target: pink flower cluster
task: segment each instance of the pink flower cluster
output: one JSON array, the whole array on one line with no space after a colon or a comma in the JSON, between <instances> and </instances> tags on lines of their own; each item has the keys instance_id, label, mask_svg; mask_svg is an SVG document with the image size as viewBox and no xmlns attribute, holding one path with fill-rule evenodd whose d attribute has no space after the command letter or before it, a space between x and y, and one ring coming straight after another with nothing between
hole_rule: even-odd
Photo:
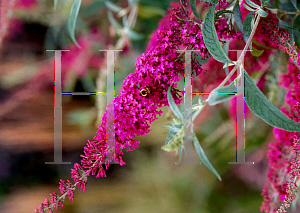
<instances>
[{"instance_id":1,"label":"pink flower cluster","mask_svg":"<svg viewBox=\"0 0 300 213\"><path fill-rule=\"evenodd\" d=\"M123 153L122 149L128 148L127 151L131 151L138 147L140 142L133 138L144 135L150 131L150 123L157 119L163 112L157 109L168 105L167 96L167 91L171 84L180 80L180 75L184 76L184 60L181 58L182 54L178 52L178 48L195 49L199 50L198 54L203 58L209 54L204 45L201 31L200 24L189 18L191 11L187 9L187 4L182 4L172 3L173 9L168 11L168 15L163 20L160 24L160 28L152 36L147 52L142 54L142 56L137 58L135 73L130 74L124 81L120 95L114 98L113 102L109 103L107 109L114 108L114 114L113 123L108 123L108 110L104 114L101 125L98 128L98 136L95 136L93 141L89 140L87 144L84 148L84 153L82 156L81 165L75 164L71 172L75 184L61 180L60 185L62 196L55 198L58 203L53 203L46 202L35 212L44 212L63 203L65 196L68 195L69 199L73 199L74 191L76 186L80 187L80 190L85 190L88 176L92 174L98 177L106 176L103 164L108 168L110 160L108 156L114 152L113 159L121 165L125 164L122 158ZM174 83L171 93L176 104L181 103L181 97ZM115 147L108 147L107 140L107 135L112 133L115 134ZM192 67L197 76L202 70L196 59L192 59ZM218 33L223 39L231 30L225 27L220 28ZM151 91L146 96L142 96L139 92L147 87Z\"/></svg>"},{"instance_id":2,"label":"pink flower cluster","mask_svg":"<svg viewBox=\"0 0 300 213\"><path fill-rule=\"evenodd\" d=\"M298 134L294 132L290 132L273 127L273 131L276 141L269 144L270 148L267 156L269 159L269 164L268 181L263 188L262 195L264 199L260 210L270 213L274 212L278 209L280 201L283 201L291 196L291 186L288 181L290 176L296 176L296 180L300 177L294 172L295 168L299 166L299 162L295 161L294 155L292 151L293 143L295 143L295 137ZM300 100L300 71L292 61L290 58L290 62L288 65L288 72L280 76L281 80L279 84L285 88L289 89L286 95L285 102L289 108L280 108L284 113L295 121L300 122L300 110L299 106ZM299 151L299 145L295 146ZM295 199L293 196L291 200Z\"/></svg>"}]
</instances>

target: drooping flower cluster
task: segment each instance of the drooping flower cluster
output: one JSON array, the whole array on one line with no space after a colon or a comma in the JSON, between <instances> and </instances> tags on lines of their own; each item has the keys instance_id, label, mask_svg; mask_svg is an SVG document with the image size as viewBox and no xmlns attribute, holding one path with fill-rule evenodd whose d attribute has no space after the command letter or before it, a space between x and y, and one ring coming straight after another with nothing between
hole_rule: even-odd
<instances>
[{"instance_id":1,"label":"drooping flower cluster","mask_svg":"<svg viewBox=\"0 0 300 213\"><path fill-rule=\"evenodd\" d=\"M270 148L267 156L269 159L269 164L268 181L263 188L262 195L264 199L261 207L261 211L270 213L274 212L278 209L280 201L288 200L290 201L294 200L293 192L291 183L289 183L289 178L292 176L295 181L299 179L298 172L295 173L295 168L299 166L299 162L295 161L294 154L292 148L295 142L295 137L298 137L297 133L285 131L274 127L273 131L276 141L269 144ZM279 84L285 88L289 89L286 95L285 102L289 108L280 108L284 113L295 121L300 122L300 113L299 109L300 97L300 71L292 61L290 58L290 62L288 65L288 72L280 76L281 80ZM299 145L295 146L299 151Z\"/></svg>"},{"instance_id":2,"label":"drooping flower cluster","mask_svg":"<svg viewBox=\"0 0 300 213\"><path fill-rule=\"evenodd\" d=\"M52 203L46 202L35 212L44 212L51 209L52 205L56 207L64 201L66 195L73 200L75 186L79 186L84 192L87 181L87 176L92 175L99 177L106 176L103 164L108 167L111 160L118 162L123 166L125 163L122 158L124 148L128 148L128 152L134 150L140 142L133 138L144 135L150 131L150 124L162 114L162 111L158 109L164 106L168 106L167 95L167 90L173 83L171 93L176 104L181 103L181 97L174 83L178 81L184 74L184 62L180 56L184 55L177 51L178 48L191 50L192 49L199 50L198 54L203 58L209 54L204 45L201 30L201 24L189 18L191 11L187 9L187 3L180 5L172 2L173 9L168 11L169 13L164 24L160 24L161 27L157 30L152 38L147 52L142 54L142 56L137 58L135 73L130 74L124 81L120 95L114 98L113 102L108 104L108 109L113 108L114 114L113 119L107 109L102 118L102 122L93 141L89 140L84 149L81 162L82 168L79 164L75 164L71 172L74 183L60 181L60 188L63 195L56 199L58 203ZM192 68L197 75L203 70L200 65L194 58ZM109 147L107 142L109 134L114 134L115 138L114 147ZM221 38L226 37L230 31L224 26L218 34ZM150 88L150 92L145 96L140 95L140 91L146 88ZM113 153L113 159L108 158Z\"/></svg>"}]
</instances>

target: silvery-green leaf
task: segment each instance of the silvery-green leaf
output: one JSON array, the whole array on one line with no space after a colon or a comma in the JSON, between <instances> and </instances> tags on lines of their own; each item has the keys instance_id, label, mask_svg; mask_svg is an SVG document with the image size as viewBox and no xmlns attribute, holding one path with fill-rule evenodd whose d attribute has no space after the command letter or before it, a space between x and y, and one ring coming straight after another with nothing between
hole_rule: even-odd
<instances>
[{"instance_id":1,"label":"silvery-green leaf","mask_svg":"<svg viewBox=\"0 0 300 213\"><path fill-rule=\"evenodd\" d=\"M259 8L261 7L250 0L246 0L246 3L250 6L254 8Z\"/></svg>"},{"instance_id":2,"label":"silvery-green leaf","mask_svg":"<svg viewBox=\"0 0 300 213\"><path fill-rule=\"evenodd\" d=\"M69 33L72 40L76 45L77 47L81 48L77 42L75 36L75 27L78 14L81 4L81 0L74 0L74 2L71 8L70 14L69 15L69 19L68 23Z\"/></svg>"},{"instance_id":3,"label":"silvery-green leaf","mask_svg":"<svg viewBox=\"0 0 300 213\"><path fill-rule=\"evenodd\" d=\"M183 144L184 135L184 131L185 129L183 125L182 125L181 129L177 132L175 136L170 140L169 140L168 144L167 141L166 142L167 144L163 146L160 148L168 152L175 151L176 151L176 156L178 152L178 150ZM168 137L167 139L169 138L169 134Z\"/></svg>"},{"instance_id":4,"label":"silvery-green leaf","mask_svg":"<svg viewBox=\"0 0 300 213\"><path fill-rule=\"evenodd\" d=\"M122 18L122 22L124 27L129 28L130 28L128 22L127 17L125 14Z\"/></svg>"},{"instance_id":5,"label":"silvery-green leaf","mask_svg":"<svg viewBox=\"0 0 300 213\"><path fill-rule=\"evenodd\" d=\"M229 47L229 41L225 43L223 47L226 54L228 55ZM224 66L226 67L224 68L227 76L229 73L229 71L228 66Z\"/></svg>"},{"instance_id":6,"label":"silvery-green leaf","mask_svg":"<svg viewBox=\"0 0 300 213\"><path fill-rule=\"evenodd\" d=\"M140 40L144 38L144 36L134 31L129 28L125 27L125 30L127 31L125 31L129 39L130 38L132 40Z\"/></svg>"},{"instance_id":7,"label":"silvery-green leaf","mask_svg":"<svg viewBox=\"0 0 300 213\"><path fill-rule=\"evenodd\" d=\"M284 29L297 30L297 28L292 27L292 26L284 21L277 17L279 20L278 27Z\"/></svg>"},{"instance_id":8,"label":"silvery-green leaf","mask_svg":"<svg viewBox=\"0 0 300 213\"><path fill-rule=\"evenodd\" d=\"M202 96L199 96L198 102L200 105L204 105L203 101Z\"/></svg>"},{"instance_id":9,"label":"silvery-green leaf","mask_svg":"<svg viewBox=\"0 0 300 213\"><path fill-rule=\"evenodd\" d=\"M54 10L56 10L57 6L58 0L54 0Z\"/></svg>"},{"instance_id":10,"label":"silvery-green leaf","mask_svg":"<svg viewBox=\"0 0 300 213\"><path fill-rule=\"evenodd\" d=\"M172 86L171 84L167 92L167 99L171 109L176 117L180 119L181 121L183 118L183 117L180 111L179 110L178 106L176 105L172 97L170 90Z\"/></svg>"},{"instance_id":11,"label":"silvery-green leaf","mask_svg":"<svg viewBox=\"0 0 300 213\"><path fill-rule=\"evenodd\" d=\"M182 158L182 151L183 147L181 146L179 149L179 160L176 164L180 163Z\"/></svg>"},{"instance_id":12,"label":"silvery-green leaf","mask_svg":"<svg viewBox=\"0 0 300 213\"><path fill-rule=\"evenodd\" d=\"M174 130L174 128L170 126L164 126L160 128L166 128L170 130Z\"/></svg>"},{"instance_id":13,"label":"silvery-green leaf","mask_svg":"<svg viewBox=\"0 0 300 213\"><path fill-rule=\"evenodd\" d=\"M245 81L245 100L247 105L252 112L254 114L262 119L267 123L272 126L275 127L288 131L295 132L300 132L300 123L298 123L294 121L285 115L282 111L272 104L260 90L256 85L252 78L250 77L246 71L244 71Z\"/></svg>"},{"instance_id":14,"label":"silvery-green leaf","mask_svg":"<svg viewBox=\"0 0 300 213\"><path fill-rule=\"evenodd\" d=\"M108 17L109 21L113 26L115 29L121 30L123 28L114 18L111 11L108 11Z\"/></svg>"},{"instance_id":15,"label":"silvery-green leaf","mask_svg":"<svg viewBox=\"0 0 300 213\"><path fill-rule=\"evenodd\" d=\"M225 53L220 44L216 30L214 24L214 13L216 5L216 2L214 2L208 11L205 18L203 26L203 30L202 33L205 45L209 52L213 57L216 60L223 63L230 63L231 61Z\"/></svg>"},{"instance_id":16,"label":"silvery-green leaf","mask_svg":"<svg viewBox=\"0 0 300 213\"><path fill-rule=\"evenodd\" d=\"M294 31L290 29L291 30L288 30L289 35L290 39L289 42L292 46L293 45L295 40L294 35Z\"/></svg>"},{"instance_id":17,"label":"silvery-green leaf","mask_svg":"<svg viewBox=\"0 0 300 213\"><path fill-rule=\"evenodd\" d=\"M237 24L238 28L242 31L243 27L243 25L241 13L239 5L239 0L236 0L233 10L234 14L233 16L235 21Z\"/></svg>"},{"instance_id":18,"label":"silvery-green leaf","mask_svg":"<svg viewBox=\"0 0 300 213\"><path fill-rule=\"evenodd\" d=\"M296 10L297 8L298 10L297 4L297 0L291 0L292 3Z\"/></svg>"},{"instance_id":19,"label":"silvery-green leaf","mask_svg":"<svg viewBox=\"0 0 300 213\"><path fill-rule=\"evenodd\" d=\"M141 0L128 0L130 5L131 6L132 6L140 1Z\"/></svg>"},{"instance_id":20,"label":"silvery-green leaf","mask_svg":"<svg viewBox=\"0 0 300 213\"><path fill-rule=\"evenodd\" d=\"M245 4L243 2L243 6L249 11L254 11L255 13L256 10L251 8Z\"/></svg>"},{"instance_id":21,"label":"silvery-green leaf","mask_svg":"<svg viewBox=\"0 0 300 213\"><path fill-rule=\"evenodd\" d=\"M247 15L244 20L243 28L243 32L244 42L245 40L246 44L250 36L252 29L252 25L251 23L253 19L253 12L251 12L248 14ZM252 43L251 41L249 48L250 46L250 51L252 48Z\"/></svg>"},{"instance_id":22,"label":"silvery-green leaf","mask_svg":"<svg viewBox=\"0 0 300 213\"><path fill-rule=\"evenodd\" d=\"M258 14L262 17L267 17L268 15L268 13L262 9L260 8L259 7Z\"/></svg>"},{"instance_id":23,"label":"silvery-green leaf","mask_svg":"<svg viewBox=\"0 0 300 213\"><path fill-rule=\"evenodd\" d=\"M261 1L261 5L264 7L267 2L269 2L269 0L259 0Z\"/></svg>"},{"instance_id":24,"label":"silvery-green leaf","mask_svg":"<svg viewBox=\"0 0 300 213\"><path fill-rule=\"evenodd\" d=\"M196 7L196 0L190 0L190 3L192 11L196 18L197 17L199 21L200 19L200 18L197 12Z\"/></svg>"},{"instance_id":25,"label":"silvery-green leaf","mask_svg":"<svg viewBox=\"0 0 300 213\"><path fill-rule=\"evenodd\" d=\"M221 181L221 178L217 171L216 171L209 161L200 144L196 136L194 136L193 139L193 143L198 154L200 158L204 164L210 171L214 173L217 178Z\"/></svg>"},{"instance_id":26,"label":"silvery-green leaf","mask_svg":"<svg viewBox=\"0 0 300 213\"><path fill-rule=\"evenodd\" d=\"M227 13L235 13L229 10L220 10L216 12L214 18L215 19L222 15L222 14Z\"/></svg>"},{"instance_id":27,"label":"silvery-green leaf","mask_svg":"<svg viewBox=\"0 0 300 213\"><path fill-rule=\"evenodd\" d=\"M170 130L167 136L165 143L165 145L169 144L169 142L173 139L183 126L184 125L180 125L180 128L176 126L175 127L174 123Z\"/></svg>"},{"instance_id":28,"label":"silvery-green leaf","mask_svg":"<svg viewBox=\"0 0 300 213\"><path fill-rule=\"evenodd\" d=\"M120 7L113 3L109 1L105 1L105 6L106 4L107 8L114 12L119 13L123 8Z\"/></svg>"},{"instance_id":29,"label":"silvery-green leaf","mask_svg":"<svg viewBox=\"0 0 300 213\"><path fill-rule=\"evenodd\" d=\"M235 97L235 95L240 93L241 92L241 88L236 88L234 81L233 82L226 86L220 87L218 87L211 91L208 98L208 104L212 106L226 101L234 97Z\"/></svg>"}]
</instances>

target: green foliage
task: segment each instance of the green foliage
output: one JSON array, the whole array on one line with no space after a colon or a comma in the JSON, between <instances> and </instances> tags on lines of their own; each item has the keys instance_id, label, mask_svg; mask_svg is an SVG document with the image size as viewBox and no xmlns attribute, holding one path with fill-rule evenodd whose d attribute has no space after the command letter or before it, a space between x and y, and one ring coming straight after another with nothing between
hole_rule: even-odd
<instances>
[{"instance_id":1,"label":"green foliage","mask_svg":"<svg viewBox=\"0 0 300 213\"><path fill-rule=\"evenodd\" d=\"M218 38L214 24L214 13L216 5L216 3L214 2L207 13L204 22L203 26L203 30L202 32L205 45L209 52L217 61L225 63L231 63L231 61L226 54L222 48Z\"/></svg>"},{"instance_id":2,"label":"green foliage","mask_svg":"<svg viewBox=\"0 0 300 213\"><path fill-rule=\"evenodd\" d=\"M260 0L262 6L265 7L265 4L270 0Z\"/></svg>"},{"instance_id":3,"label":"green foliage","mask_svg":"<svg viewBox=\"0 0 300 213\"><path fill-rule=\"evenodd\" d=\"M244 40L247 44L247 42L250 36L253 26L252 27L253 23L253 14L255 13L251 12L245 17L245 18L243 26L243 34ZM251 51L252 47L252 42L251 42L249 47Z\"/></svg>"},{"instance_id":4,"label":"green foliage","mask_svg":"<svg viewBox=\"0 0 300 213\"><path fill-rule=\"evenodd\" d=\"M251 54L256 57L258 57L262 55L264 51L265 50L259 50L253 47L253 51L251 51Z\"/></svg>"},{"instance_id":5,"label":"green foliage","mask_svg":"<svg viewBox=\"0 0 300 213\"><path fill-rule=\"evenodd\" d=\"M211 164L207 157L198 140L196 136L194 136L193 139L193 143L196 150L201 160L208 169L213 173L214 173L217 178L221 181L221 178L219 174L218 173Z\"/></svg>"},{"instance_id":6,"label":"green foliage","mask_svg":"<svg viewBox=\"0 0 300 213\"><path fill-rule=\"evenodd\" d=\"M196 0L190 0L190 3L192 11L196 18L197 17L199 21L200 19L200 18L196 9Z\"/></svg>"},{"instance_id":7,"label":"green foliage","mask_svg":"<svg viewBox=\"0 0 300 213\"><path fill-rule=\"evenodd\" d=\"M234 81L227 86L219 87L218 87L211 91L208 98L208 104L212 106L226 101L234 97L235 97L235 95L240 93L241 92L241 88L237 88L234 84L235 81ZM232 94L227 94L230 93Z\"/></svg>"},{"instance_id":8,"label":"green foliage","mask_svg":"<svg viewBox=\"0 0 300 213\"><path fill-rule=\"evenodd\" d=\"M173 99L170 91L172 86L173 85L171 85L168 90L167 93L167 99L171 109L175 115L175 116L181 120L183 119L183 117L179 109L175 103Z\"/></svg>"},{"instance_id":9,"label":"green foliage","mask_svg":"<svg viewBox=\"0 0 300 213\"><path fill-rule=\"evenodd\" d=\"M299 30L295 28L286 22L282 20L278 17L277 17L279 21L278 26L280 27L278 28L293 30Z\"/></svg>"},{"instance_id":10,"label":"green foliage","mask_svg":"<svg viewBox=\"0 0 300 213\"><path fill-rule=\"evenodd\" d=\"M300 132L300 123L294 121L288 117L280 110L269 101L256 85L255 83L245 70L245 100L247 104L247 105L252 112L254 114L259 117L267 123L272 126L275 127L288 131L292 131L292 132L296 131Z\"/></svg>"},{"instance_id":11,"label":"green foliage","mask_svg":"<svg viewBox=\"0 0 300 213\"><path fill-rule=\"evenodd\" d=\"M166 143L167 144L161 147L164 151L170 152L173 151L176 151L176 156L178 153L179 148L183 146L184 137L184 133L185 129L183 125L181 123L181 128L177 132L173 130L170 131L167 138Z\"/></svg>"},{"instance_id":12,"label":"green foliage","mask_svg":"<svg viewBox=\"0 0 300 213\"><path fill-rule=\"evenodd\" d=\"M260 8L259 7L258 14L262 17L267 17L268 15L268 13L262 9Z\"/></svg>"},{"instance_id":13,"label":"green foliage","mask_svg":"<svg viewBox=\"0 0 300 213\"><path fill-rule=\"evenodd\" d=\"M242 32L243 29L243 25L241 13L239 4L239 0L236 0L233 10L234 15L233 16L236 23L238 27Z\"/></svg>"},{"instance_id":14,"label":"green foliage","mask_svg":"<svg viewBox=\"0 0 300 213\"><path fill-rule=\"evenodd\" d=\"M75 36L75 27L78 14L81 4L81 0L74 0L74 2L71 8L70 14L69 17L68 25L69 29L69 33L72 40L76 45L77 47L81 48L77 42Z\"/></svg>"},{"instance_id":15,"label":"green foliage","mask_svg":"<svg viewBox=\"0 0 300 213\"><path fill-rule=\"evenodd\" d=\"M219 10L221 11L217 11L215 14L214 19L215 19L222 15L223 14L228 13L232 13L233 15L233 12L229 10Z\"/></svg>"},{"instance_id":16,"label":"green foliage","mask_svg":"<svg viewBox=\"0 0 300 213\"><path fill-rule=\"evenodd\" d=\"M242 5L249 11L255 12L256 10L252 8L245 4Z\"/></svg>"},{"instance_id":17,"label":"green foliage","mask_svg":"<svg viewBox=\"0 0 300 213\"><path fill-rule=\"evenodd\" d=\"M124 9L120 7L113 3L109 1L105 1L105 5L106 5L108 9L114 12L118 13Z\"/></svg>"},{"instance_id":18,"label":"green foliage","mask_svg":"<svg viewBox=\"0 0 300 213\"><path fill-rule=\"evenodd\" d=\"M54 0L54 10L56 10L57 6L58 0Z\"/></svg>"},{"instance_id":19,"label":"green foliage","mask_svg":"<svg viewBox=\"0 0 300 213\"><path fill-rule=\"evenodd\" d=\"M261 7L250 0L246 0L246 3L250 6L254 8L259 8Z\"/></svg>"}]
</instances>

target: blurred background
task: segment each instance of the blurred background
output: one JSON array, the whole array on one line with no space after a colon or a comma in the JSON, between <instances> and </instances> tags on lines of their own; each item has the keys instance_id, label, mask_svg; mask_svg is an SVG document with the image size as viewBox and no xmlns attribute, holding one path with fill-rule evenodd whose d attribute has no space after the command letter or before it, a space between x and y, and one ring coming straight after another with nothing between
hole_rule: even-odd
<instances>
[{"instance_id":1,"label":"blurred background","mask_svg":"<svg viewBox=\"0 0 300 213\"><path fill-rule=\"evenodd\" d=\"M101 89L105 90L105 76L102 71L106 69L106 56L98 49L120 48L124 51L117 55L115 71L116 85L116 95L118 95L124 79L133 72L136 60L145 50L151 34L158 26L159 20L166 14L171 0L112 1L111 5L102 0L83 0L76 24L75 33L80 49L71 40L67 27L69 12L73 2L69 0L58 1L57 9L53 10L53 0L1 0L1 21L2 36L0 57L0 213L26 213L33 212L45 198L50 198L49 193L54 191L59 192L58 183L60 179L70 179L70 171L74 163L78 162L88 139L93 139L106 105L105 98L97 101L96 96L62 96L63 120L63 161L72 162L72 165L46 165L45 162L53 161L54 113L53 105L54 53L44 51L48 49L71 49L71 52L63 52L62 60L63 92L91 92ZM174 164L179 160L175 153L164 152L160 147L165 144L167 130L162 128L172 115L167 107L163 108L164 114L151 125L152 132L138 139L142 142L134 152L125 152L124 156L125 166L110 165L105 178L89 177L86 192L76 190L74 201L66 200L64 207L54 211L60 213L137 212L190 212L209 213L216 212L245 213L258 212L262 201L260 194L263 184L266 180L268 168L266 155L269 141L274 140L271 128L261 120L251 115L246 119L246 161L255 162L255 165L229 165L228 162L235 161L235 125L228 112L229 102L212 107L206 108L195 122L197 136L210 161L222 178L221 183L203 164ZM279 79L269 74L269 90L276 91L276 95L273 101L279 106L283 105L285 90L276 86ZM132 26L128 34L122 34L124 16L128 16ZM193 161L200 162L199 157L194 153ZM183 89L183 81L178 87Z\"/></svg>"}]
</instances>

